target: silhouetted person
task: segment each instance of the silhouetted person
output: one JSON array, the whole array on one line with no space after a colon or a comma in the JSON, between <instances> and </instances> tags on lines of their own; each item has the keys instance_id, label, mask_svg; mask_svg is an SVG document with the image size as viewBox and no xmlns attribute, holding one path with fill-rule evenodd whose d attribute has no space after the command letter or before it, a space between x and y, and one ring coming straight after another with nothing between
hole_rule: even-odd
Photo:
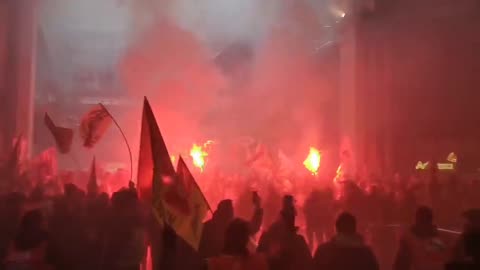
<instances>
[{"instance_id":1,"label":"silhouetted person","mask_svg":"<svg viewBox=\"0 0 480 270\"><path fill-rule=\"evenodd\" d=\"M202 258L207 258L220 255L224 244L224 237L227 227L234 218L234 210L232 200L223 200L218 204L217 209L213 214L213 217L204 224L202 236L199 247L199 252ZM263 210L261 207L261 200L257 196L257 199L253 201L255 209L252 219L249 225L250 236L256 234L260 229L263 217Z\"/></svg>"},{"instance_id":2,"label":"silhouetted person","mask_svg":"<svg viewBox=\"0 0 480 270\"><path fill-rule=\"evenodd\" d=\"M268 270L268 264L266 259L263 255L257 254L251 254L248 249L248 245L250 240L250 236L251 232L249 223L240 219L234 219L228 226L225 233L225 241L221 256L210 257L207 261L207 270L229 270L233 269L240 270Z\"/></svg>"},{"instance_id":3,"label":"silhouetted person","mask_svg":"<svg viewBox=\"0 0 480 270\"><path fill-rule=\"evenodd\" d=\"M437 228L433 222L433 211L427 207L419 207L416 212L415 219L415 224L406 232L401 236L399 247L394 264L394 270L439 270L443 269L445 263L448 258L448 250L446 242L440 235Z\"/></svg>"},{"instance_id":4,"label":"silhouetted person","mask_svg":"<svg viewBox=\"0 0 480 270\"><path fill-rule=\"evenodd\" d=\"M64 189L66 195L56 199L54 203L54 213L49 223L50 231L55 233L50 234L49 245L49 261L56 269L63 270L80 270L85 268L89 261L85 259L88 248L88 231L86 221L86 217L85 204L86 194L73 184L67 184Z\"/></svg>"},{"instance_id":5,"label":"silhouetted person","mask_svg":"<svg viewBox=\"0 0 480 270\"><path fill-rule=\"evenodd\" d=\"M473 240L475 236L480 234L480 209L470 209L464 213L465 221L464 230L458 241L455 246L452 259L453 263L451 264L460 264L465 263L467 264L472 262L474 258L475 253L471 251L467 252L466 248L469 247L475 249L475 245L472 246L472 241L468 246L466 242L469 236Z\"/></svg>"},{"instance_id":6,"label":"silhouetted person","mask_svg":"<svg viewBox=\"0 0 480 270\"><path fill-rule=\"evenodd\" d=\"M105 265L100 269L117 270L139 270L141 262L144 256L146 239L145 224L140 212L139 203L136 194L127 189L115 193L112 197L112 204L109 222L105 234L105 253L102 260Z\"/></svg>"},{"instance_id":7,"label":"silhouetted person","mask_svg":"<svg viewBox=\"0 0 480 270\"><path fill-rule=\"evenodd\" d=\"M465 256L460 260L454 261L447 264L445 268L447 270L476 270L480 269L480 231L469 231L463 235L463 241L462 239L463 248L465 252Z\"/></svg>"},{"instance_id":8,"label":"silhouetted person","mask_svg":"<svg viewBox=\"0 0 480 270\"><path fill-rule=\"evenodd\" d=\"M3 261L6 255L9 246L13 240L18 226L21 220L22 216L22 210L26 201L26 197L21 193L11 193L6 196L1 202L0 209L0 217L2 221L9 221L7 222L0 222L0 261Z\"/></svg>"},{"instance_id":9,"label":"silhouetted person","mask_svg":"<svg viewBox=\"0 0 480 270\"><path fill-rule=\"evenodd\" d=\"M319 246L314 256L313 263L313 270L354 270L358 269L365 270L378 270L379 266L376 258L371 248L365 244L362 236L357 231L356 218L352 215L350 213L344 212L337 219L335 227L336 227L336 235L328 242Z\"/></svg>"},{"instance_id":10,"label":"silhouetted person","mask_svg":"<svg viewBox=\"0 0 480 270\"><path fill-rule=\"evenodd\" d=\"M331 236L331 230L333 223L333 194L328 190L326 191L313 191L309 196L305 202L304 207L304 212L306 224L306 232L309 246L313 252L315 239L319 245L322 243L325 236Z\"/></svg>"},{"instance_id":11,"label":"silhouetted person","mask_svg":"<svg viewBox=\"0 0 480 270\"><path fill-rule=\"evenodd\" d=\"M271 225L267 231L263 233L259 241L257 251L266 254L269 262L269 268L279 270L288 270L292 269L299 270L310 269L311 265L311 256L308 245L303 237L297 233L298 229L295 225L295 221L297 213L294 203L294 198L288 195L284 197L282 210L281 210L279 219Z\"/></svg>"},{"instance_id":12,"label":"silhouetted person","mask_svg":"<svg viewBox=\"0 0 480 270\"><path fill-rule=\"evenodd\" d=\"M41 210L33 210L26 213L21 222L20 226L13 242L10 247L5 260L5 265L7 270L25 269L26 270L38 270L48 269L46 258L48 235L45 223Z\"/></svg>"}]
</instances>

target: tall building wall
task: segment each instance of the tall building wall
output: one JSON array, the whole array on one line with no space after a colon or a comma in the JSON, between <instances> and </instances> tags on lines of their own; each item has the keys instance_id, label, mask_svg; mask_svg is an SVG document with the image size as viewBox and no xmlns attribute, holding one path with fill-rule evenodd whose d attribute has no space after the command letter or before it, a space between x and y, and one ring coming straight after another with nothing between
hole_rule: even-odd
<instances>
[{"instance_id":1,"label":"tall building wall","mask_svg":"<svg viewBox=\"0 0 480 270\"><path fill-rule=\"evenodd\" d=\"M13 137L23 135L30 146L33 130L32 120L33 114L34 88L36 61L36 37L37 33L36 16L37 1L31 0L7 0L1 2L0 7L0 51L0 78L1 114L1 143L2 149L8 149L12 142Z\"/></svg>"}]
</instances>

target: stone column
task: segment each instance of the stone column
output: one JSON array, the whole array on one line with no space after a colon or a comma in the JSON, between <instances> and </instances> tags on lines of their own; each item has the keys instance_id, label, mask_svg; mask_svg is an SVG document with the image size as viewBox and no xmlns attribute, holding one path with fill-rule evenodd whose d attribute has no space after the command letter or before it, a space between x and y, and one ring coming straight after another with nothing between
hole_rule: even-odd
<instances>
[{"instance_id":1,"label":"stone column","mask_svg":"<svg viewBox=\"0 0 480 270\"><path fill-rule=\"evenodd\" d=\"M3 28L0 27L0 36L5 38L0 40L0 87L3 108L2 119L2 143L3 149L7 149L12 142L13 137L22 134L27 141L27 157L32 147L34 100L34 96L36 65L36 42L38 29L37 24L37 8L39 0L4 0L0 6L0 13L7 16L0 16L2 22Z\"/></svg>"}]
</instances>

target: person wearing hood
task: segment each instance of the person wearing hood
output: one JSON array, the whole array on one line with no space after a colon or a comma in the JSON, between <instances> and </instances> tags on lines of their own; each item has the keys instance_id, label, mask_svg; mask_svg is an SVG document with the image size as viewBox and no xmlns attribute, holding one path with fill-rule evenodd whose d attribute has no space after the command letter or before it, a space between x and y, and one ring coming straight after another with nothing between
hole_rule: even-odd
<instances>
[{"instance_id":1,"label":"person wearing hood","mask_svg":"<svg viewBox=\"0 0 480 270\"><path fill-rule=\"evenodd\" d=\"M347 212L343 212L338 217L336 221L336 234L331 240L324 244L320 245L315 253L313 260L313 270L353 270L357 269L368 270L379 270L379 265L377 259L372 250L372 249L365 244L362 236L357 231L356 218L351 214Z\"/></svg>"},{"instance_id":2,"label":"person wearing hood","mask_svg":"<svg viewBox=\"0 0 480 270\"><path fill-rule=\"evenodd\" d=\"M417 209L415 217L415 223L409 230L404 233L400 239L399 248L394 263L393 270L442 270L447 260L448 260L449 250L447 242L439 233L437 228L433 222L433 212L429 207L422 206Z\"/></svg>"},{"instance_id":3,"label":"person wearing hood","mask_svg":"<svg viewBox=\"0 0 480 270\"><path fill-rule=\"evenodd\" d=\"M281 270L307 270L311 269L311 254L308 246L303 236L298 233L298 227L295 226L295 221L297 213L293 196L286 195L283 200L283 205L279 219L270 226L267 231L264 232L260 238L257 251L266 255L268 259L270 269Z\"/></svg>"},{"instance_id":4,"label":"person wearing hood","mask_svg":"<svg viewBox=\"0 0 480 270\"><path fill-rule=\"evenodd\" d=\"M202 235L199 247L199 254L204 259L220 255L224 244L224 236L228 226L235 216L234 214L233 201L228 199L222 201L218 204L217 209L213 214L212 218L204 223ZM263 217L263 210L261 207L261 199L257 196L253 196L253 202L255 209L254 213L249 225L250 232L250 236L255 235L260 229Z\"/></svg>"}]
</instances>

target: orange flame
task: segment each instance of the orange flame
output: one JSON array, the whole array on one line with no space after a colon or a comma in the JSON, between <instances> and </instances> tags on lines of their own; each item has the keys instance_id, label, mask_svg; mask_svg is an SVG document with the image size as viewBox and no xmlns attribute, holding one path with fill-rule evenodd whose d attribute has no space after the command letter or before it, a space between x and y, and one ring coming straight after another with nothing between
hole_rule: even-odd
<instances>
[{"instance_id":1,"label":"orange flame","mask_svg":"<svg viewBox=\"0 0 480 270\"><path fill-rule=\"evenodd\" d=\"M204 147L194 144L190 151L190 155L192 158L194 166L200 169L201 172L203 172L206 163L205 158L206 156L207 158L208 154L205 150Z\"/></svg>"},{"instance_id":2,"label":"orange flame","mask_svg":"<svg viewBox=\"0 0 480 270\"><path fill-rule=\"evenodd\" d=\"M313 175L317 175L320 165L321 159L321 155L320 151L313 147L310 147L310 151L309 154L303 164Z\"/></svg>"},{"instance_id":3,"label":"orange flame","mask_svg":"<svg viewBox=\"0 0 480 270\"><path fill-rule=\"evenodd\" d=\"M337 169L336 171L336 175L334 179L334 182L337 183L341 181L343 177L343 169L341 164L340 164Z\"/></svg>"},{"instance_id":4,"label":"orange flame","mask_svg":"<svg viewBox=\"0 0 480 270\"><path fill-rule=\"evenodd\" d=\"M173 165L175 165L176 158L175 155L171 155L170 158Z\"/></svg>"}]
</instances>

